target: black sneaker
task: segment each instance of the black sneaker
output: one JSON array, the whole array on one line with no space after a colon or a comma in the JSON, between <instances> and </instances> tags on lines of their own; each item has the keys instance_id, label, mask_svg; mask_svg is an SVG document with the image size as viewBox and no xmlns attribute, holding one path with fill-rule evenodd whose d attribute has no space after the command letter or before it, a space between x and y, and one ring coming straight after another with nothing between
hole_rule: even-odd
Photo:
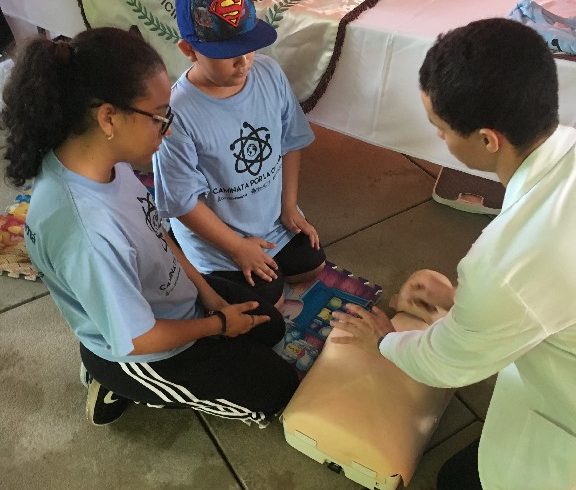
<instances>
[{"instance_id":1,"label":"black sneaker","mask_svg":"<svg viewBox=\"0 0 576 490\"><path fill-rule=\"evenodd\" d=\"M101 385L93 378L89 380L86 408L86 413L88 421L97 426L106 425L116 421L125 411L130 403L130 401L115 394Z\"/></svg>"}]
</instances>

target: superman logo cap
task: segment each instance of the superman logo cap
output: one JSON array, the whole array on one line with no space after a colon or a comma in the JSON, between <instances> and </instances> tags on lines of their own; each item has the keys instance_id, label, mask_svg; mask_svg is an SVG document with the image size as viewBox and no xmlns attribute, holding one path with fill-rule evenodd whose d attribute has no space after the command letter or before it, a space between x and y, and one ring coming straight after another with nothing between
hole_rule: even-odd
<instances>
[{"instance_id":1,"label":"superman logo cap","mask_svg":"<svg viewBox=\"0 0 576 490\"><path fill-rule=\"evenodd\" d=\"M181 36L196 50L206 57L217 59L233 58L260 49L273 43L277 36L276 31L272 26L257 18L252 0L176 0L176 7L177 21Z\"/></svg>"}]
</instances>

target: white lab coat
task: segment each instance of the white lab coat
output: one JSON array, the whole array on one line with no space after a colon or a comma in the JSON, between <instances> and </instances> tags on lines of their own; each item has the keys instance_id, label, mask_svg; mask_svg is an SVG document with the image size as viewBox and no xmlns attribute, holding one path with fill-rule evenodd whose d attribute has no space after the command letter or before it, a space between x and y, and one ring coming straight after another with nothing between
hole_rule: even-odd
<instances>
[{"instance_id":1,"label":"white lab coat","mask_svg":"<svg viewBox=\"0 0 576 490\"><path fill-rule=\"evenodd\" d=\"M562 126L523 162L508 184L501 213L488 225L458 267L458 286L453 307L448 314L425 331L394 333L387 335L380 345L380 352L418 381L437 387L457 387L471 384L499 372L482 435L479 452L479 472L484 489L553 490L576 490L576 129Z\"/></svg>"}]
</instances>

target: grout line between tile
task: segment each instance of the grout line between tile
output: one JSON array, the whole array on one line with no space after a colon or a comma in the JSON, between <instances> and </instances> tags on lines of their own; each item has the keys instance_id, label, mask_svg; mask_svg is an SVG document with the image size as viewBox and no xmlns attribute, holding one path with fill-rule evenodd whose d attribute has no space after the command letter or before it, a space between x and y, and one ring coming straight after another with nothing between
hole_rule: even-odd
<instances>
[{"instance_id":1,"label":"grout line between tile","mask_svg":"<svg viewBox=\"0 0 576 490\"><path fill-rule=\"evenodd\" d=\"M412 159L413 158L406 154L401 154L409 161L421 170L421 171L430 176L435 180L437 179L437 175L435 175L423 166L421 165L416 161Z\"/></svg>"},{"instance_id":2,"label":"grout line between tile","mask_svg":"<svg viewBox=\"0 0 576 490\"><path fill-rule=\"evenodd\" d=\"M202 414L198 412L194 412L206 433L214 445L215 448L226 466L240 487L244 490L248 490L248 488L242 480L240 476L233 467L227 457L214 432Z\"/></svg>"},{"instance_id":3,"label":"grout line between tile","mask_svg":"<svg viewBox=\"0 0 576 490\"><path fill-rule=\"evenodd\" d=\"M484 424L482 420L474 420L454 433L438 441L433 445L426 447L425 452L426 453L436 448L444 443L456 435L468 429L472 426L478 423Z\"/></svg>"},{"instance_id":4,"label":"grout line between tile","mask_svg":"<svg viewBox=\"0 0 576 490\"><path fill-rule=\"evenodd\" d=\"M484 417L480 416L474 409L470 404L466 403L466 402L462 397L458 395L457 391L454 396L482 423L485 421Z\"/></svg>"},{"instance_id":5,"label":"grout line between tile","mask_svg":"<svg viewBox=\"0 0 576 490\"><path fill-rule=\"evenodd\" d=\"M7 307L0 309L0 314L7 312L36 300L44 297L49 295L49 292L45 292L36 296Z\"/></svg>"},{"instance_id":6,"label":"grout line between tile","mask_svg":"<svg viewBox=\"0 0 576 490\"><path fill-rule=\"evenodd\" d=\"M389 219L393 218L413 209L419 206L428 202L432 201L431 197L419 202L418 202L410 206L388 216L382 219L367 225L339 238L327 243L323 243L322 246L325 248L340 242L372 227L382 223Z\"/></svg>"}]
</instances>

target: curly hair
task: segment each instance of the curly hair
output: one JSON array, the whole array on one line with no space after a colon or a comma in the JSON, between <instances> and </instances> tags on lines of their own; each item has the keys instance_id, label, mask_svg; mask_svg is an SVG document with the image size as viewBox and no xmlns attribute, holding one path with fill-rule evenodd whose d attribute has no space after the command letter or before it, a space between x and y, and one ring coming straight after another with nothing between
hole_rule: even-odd
<instances>
[{"instance_id":1,"label":"curly hair","mask_svg":"<svg viewBox=\"0 0 576 490\"><path fill-rule=\"evenodd\" d=\"M38 174L44 155L50 150L58 146L71 135L84 133L96 123L89 111L96 102L108 102L119 107L127 107L136 99L145 95L147 79L165 68L163 61L155 50L140 37L130 32L114 28L97 28L80 33L69 42L57 43L43 38L35 39L25 46L17 57L3 93L5 105L1 115L2 121L8 130L7 145L5 156L9 163L6 169L6 176L15 186L20 186Z\"/></svg>"},{"instance_id":2,"label":"curly hair","mask_svg":"<svg viewBox=\"0 0 576 490\"><path fill-rule=\"evenodd\" d=\"M440 36L427 53L419 73L421 90L430 98L434 112L455 131L465 137L477 129L488 128L501 131L520 153L540 137L551 133L558 124L558 80L554 60L544 40L536 31L515 21L501 18L492 18L473 22Z\"/></svg>"}]
</instances>

